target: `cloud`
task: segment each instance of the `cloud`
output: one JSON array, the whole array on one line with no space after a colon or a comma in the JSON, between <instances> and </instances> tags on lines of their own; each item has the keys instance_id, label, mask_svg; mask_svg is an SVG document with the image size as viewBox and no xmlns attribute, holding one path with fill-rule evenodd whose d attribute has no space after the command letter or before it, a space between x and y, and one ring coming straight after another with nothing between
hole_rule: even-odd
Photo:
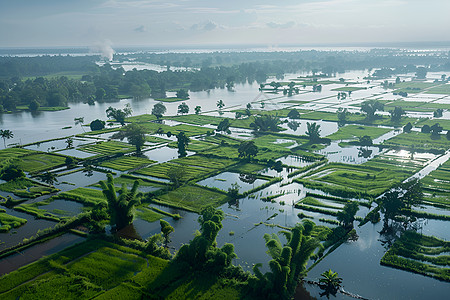
<instances>
[{"instance_id":1,"label":"cloud","mask_svg":"<svg viewBox=\"0 0 450 300\"><path fill-rule=\"evenodd\" d=\"M268 27L276 29L285 29L294 27L297 24L293 21L289 21L291 22L281 23L270 22L266 24Z\"/></svg>"},{"instance_id":2,"label":"cloud","mask_svg":"<svg viewBox=\"0 0 450 300\"><path fill-rule=\"evenodd\" d=\"M191 30L198 31L211 31L219 27L217 24L209 20L210 21L199 23L193 24L190 28Z\"/></svg>"},{"instance_id":3,"label":"cloud","mask_svg":"<svg viewBox=\"0 0 450 300\"><path fill-rule=\"evenodd\" d=\"M144 25L140 25L140 26L134 29L135 32L142 33L147 31L146 27Z\"/></svg>"}]
</instances>

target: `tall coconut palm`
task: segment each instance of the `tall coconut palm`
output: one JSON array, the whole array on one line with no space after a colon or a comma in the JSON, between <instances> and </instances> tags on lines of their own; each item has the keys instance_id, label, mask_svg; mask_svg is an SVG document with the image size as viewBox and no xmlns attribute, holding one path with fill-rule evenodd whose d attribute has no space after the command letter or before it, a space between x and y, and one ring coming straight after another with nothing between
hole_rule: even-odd
<instances>
[{"instance_id":1,"label":"tall coconut palm","mask_svg":"<svg viewBox=\"0 0 450 300\"><path fill-rule=\"evenodd\" d=\"M9 139L14 137L14 135L11 130L5 129L6 130L2 130L4 129L0 130L0 137L2 137L4 141L4 146L6 149L6 139Z\"/></svg>"},{"instance_id":2,"label":"tall coconut palm","mask_svg":"<svg viewBox=\"0 0 450 300\"><path fill-rule=\"evenodd\" d=\"M307 122L307 130L305 133L309 138L310 142L314 142L318 140L320 137L320 125L319 125L315 122L313 123Z\"/></svg>"},{"instance_id":3,"label":"tall coconut palm","mask_svg":"<svg viewBox=\"0 0 450 300\"><path fill-rule=\"evenodd\" d=\"M80 117L78 118L74 118L74 121L75 125L80 125L84 133L85 131L83 126L84 122L84 117Z\"/></svg>"},{"instance_id":4,"label":"tall coconut palm","mask_svg":"<svg viewBox=\"0 0 450 300\"><path fill-rule=\"evenodd\" d=\"M269 265L271 271L264 274L259 270L262 264L257 264L252 268L257 278L257 282L254 287L256 292L267 296L268 299L279 299L281 295L288 296L289 292L295 287L299 276L304 276L306 271L306 264L311 256L319 245L319 240L310 236L311 232L315 225L312 221L307 221L302 224L299 224L290 231L282 231L288 242L282 247L279 237L275 234L265 234L264 238L266 241L267 252L272 258Z\"/></svg>"},{"instance_id":5,"label":"tall coconut palm","mask_svg":"<svg viewBox=\"0 0 450 300\"><path fill-rule=\"evenodd\" d=\"M108 204L108 209L110 216L110 223L113 229L119 230L132 223L134 216L134 207L140 203L140 199L136 199L136 194L139 183L138 181L135 181L131 190L127 190L126 184L123 184L121 189L117 193L115 188L113 176L109 173L107 176L107 182L101 181L100 182L101 187Z\"/></svg>"}]
</instances>

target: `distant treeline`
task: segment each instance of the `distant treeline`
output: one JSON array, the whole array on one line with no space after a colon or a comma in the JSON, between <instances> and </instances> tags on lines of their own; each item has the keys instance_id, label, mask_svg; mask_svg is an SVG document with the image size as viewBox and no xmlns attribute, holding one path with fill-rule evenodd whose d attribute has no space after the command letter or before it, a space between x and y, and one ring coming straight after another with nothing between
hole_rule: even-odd
<instances>
[{"instance_id":1,"label":"distant treeline","mask_svg":"<svg viewBox=\"0 0 450 300\"><path fill-rule=\"evenodd\" d=\"M282 74L292 72L296 70L312 71L321 72L330 75L336 73L341 73L350 70L381 68L396 68L409 65L419 65L430 66L444 70L450 70L449 51L433 52L426 54L394 49L373 49L369 51L325 51L309 50L290 52L223 52L201 53L139 53L128 55L115 55L115 59L120 60L126 60L131 58L139 61L168 66L185 67L198 67L196 68L224 65L226 66L258 61L273 61L284 62L283 66L287 66L284 70L276 71L276 74Z\"/></svg>"},{"instance_id":2,"label":"distant treeline","mask_svg":"<svg viewBox=\"0 0 450 300\"><path fill-rule=\"evenodd\" d=\"M134 70L126 72L122 68L114 69L108 63L101 67L96 66L96 71L82 76L81 80L70 79L64 76L49 79L42 77L32 79L22 80L18 77L0 80L0 104L5 110L12 111L19 105L30 105L34 100L41 106L66 106L68 101L83 101L93 104L93 102L124 97L133 97L137 98L151 96L159 98L166 96L166 91L175 89L204 90L222 87L232 88L235 83L246 82L265 82L268 76L283 67L288 68L288 62L272 62L255 62L225 67L224 66L203 68L199 70L187 71L168 71L160 72L149 70Z\"/></svg>"},{"instance_id":3,"label":"distant treeline","mask_svg":"<svg viewBox=\"0 0 450 300\"><path fill-rule=\"evenodd\" d=\"M54 56L44 55L46 56L24 57L0 57L0 78L6 77L9 78L13 77L36 76L43 76L60 72L81 72L85 73L94 72L96 69L95 61L99 60L100 56L59 56L61 55Z\"/></svg>"},{"instance_id":4,"label":"distant treeline","mask_svg":"<svg viewBox=\"0 0 450 300\"><path fill-rule=\"evenodd\" d=\"M92 104L96 101L101 101L126 97L165 97L166 91L181 89L197 91L225 87L232 89L235 83L254 82L263 83L271 75L281 79L287 73L306 71L331 75L353 69L382 68L372 74L378 78L385 78L398 73L422 70L423 72L430 71L450 70L449 52L442 52L425 55L397 50L375 50L365 52L349 51L306 51L290 52L178 53L142 53L127 55L115 55L116 60L131 60L171 66L198 67L198 69L188 69L184 71L173 71L169 69L163 72L148 70L134 70L125 72L123 68L114 69L108 63L101 67L94 63L99 60L100 56L77 56L0 57L0 110L15 110L17 105L30 105L33 101L32 109L38 106L66 106L68 101L84 101ZM41 76L65 73L84 74L79 81L62 76L49 79ZM34 79L22 80L23 77L38 77ZM416 68L417 64L426 67Z\"/></svg>"}]
</instances>

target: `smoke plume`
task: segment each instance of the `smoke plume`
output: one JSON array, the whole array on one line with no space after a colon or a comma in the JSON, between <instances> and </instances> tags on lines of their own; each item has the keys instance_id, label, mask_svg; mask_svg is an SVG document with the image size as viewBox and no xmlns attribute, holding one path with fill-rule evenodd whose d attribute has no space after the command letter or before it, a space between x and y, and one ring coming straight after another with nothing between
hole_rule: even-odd
<instances>
[{"instance_id":1,"label":"smoke plume","mask_svg":"<svg viewBox=\"0 0 450 300\"><path fill-rule=\"evenodd\" d=\"M92 52L100 53L101 57L106 60L111 61L113 60L113 57L114 51L111 46L111 41L107 40L102 40L104 41L97 42L91 49Z\"/></svg>"}]
</instances>

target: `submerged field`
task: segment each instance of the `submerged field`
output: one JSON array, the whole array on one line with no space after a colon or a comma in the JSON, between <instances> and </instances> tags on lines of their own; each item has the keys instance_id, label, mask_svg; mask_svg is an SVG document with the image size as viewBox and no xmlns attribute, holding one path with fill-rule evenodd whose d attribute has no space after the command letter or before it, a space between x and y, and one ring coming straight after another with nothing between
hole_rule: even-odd
<instances>
[{"instance_id":1,"label":"submerged field","mask_svg":"<svg viewBox=\"0 0 450 300\"><path fill-rule=\"evenodd\" d=\"M44 142L59 149L42 152L15 147L0 150L0 162L4 165L12 163L23 169L25 177L0 183L0 224L0 246L5 241L9 248L24 243L25 249L9 249L12 253L43 246L39 244L68 232L79 234L85 241L42 258L38 253L33 262L0 278L0 299L34 298L95 299L252 299L245 277L255 273L251 266L261 263L264 272L275 269L269 262L268 249L264 234L279 234L281 245L297 223L310 220L317 224L312 235L320 240L321 245L305 263L307 269L321 268L334 270L333 255L347 255L340 250L349 246L364 254L377 246L377 265L394 267L407 283L415 273L442 280L437 289L444 290L449 279L448 233L450 181L450 162L432 163L445 157L450 148L447 132L450 121L447 117L428 119L435 110L443 107L448 114L448 105L439 101L449 93L447 84L428 82L403 82L390 89L381 88L382 80L360 83L355 80L342 82L336 78L322 78L323 92L311 91L318 82L305 78L293 78L300 92L289 95L266 86L260 89L246 86L249 95L260 94L254 101L238 99L240 92L220 91L227 101L224 111L214 108L203 113L175 115L178 100L170 97L163 100L171 112L160 120L149 113L127 117L125 122L140 125L146 133L142 156L135 155L135 145L112 138L112 134L122 129L120 125L76 136L87 141L65 149L64 140ZM158 243L175 253L198 236L199 214L210 205L225 213L217 238L217 245L234 244L236 255L232 262L243 267L242 272L218 274L212 269L188 273L172 260L155 257L144 251L143 243L161 232L162 238ZM413 176L420 177L424 193L422 207L414 207L403 215L399 213L389 223L398 224L391 240L380 247L380 240L388 239L377 231L368 236L360 235L384 220L384 212L378 201L388 191ZM136 240L122 242L120 234L112 235L110 231L108 203L98 181L106 178L106 173L112 173L116 195L123 186L129 189L138 181L133 222L121 235ZM345 271L344 286L353 293L372 298L357 281L367 273L349 274L354 264L365 265L364 255L340 258L350 261ZM385 105L384 112L377 111L372 119L359 109L365 99L377 99ZM357 210L350 226L340 219L345 207L356 200ZM181 131L190 138L186 157L179 157L177 136ZM276 129L261 130L255 123L263 122L264 116L275 116ZM387 112L396 107L419 114L402 116L394 121ZM439 134L421 133L421 127L438 123L444 128ZM240 147L251 140L257 148L256 154L243 155ZM339 122L337 108L348 107L345 123ZM230 122L229 131L214 132L218 125L226 119ZM192 92L191 102L204 105L195 97L205 97L204 92ZM163 230L164 221L173 227L166 241ZM307 131L313 122L318 126L317 137ZM362 145L362 137L369 137L375 145ZM412 132L402 132L402 127L410 121ZM69 149L80 156L62 156ZM29 229L42 221L49 226ZM412 95L401 98L393 93L404 92ZM339 145L336 151L327 149L331 145ZM290 83L281 80L281 87L288 87ZM344 93L347 98L337 98L338 93ZM422 297L411 292L407 297ZM355 162L361 155L366 159ZM292 116L293 109L300 116ZM44 174L51 179L46 183Z\"/></svg>"}]
</instances>

